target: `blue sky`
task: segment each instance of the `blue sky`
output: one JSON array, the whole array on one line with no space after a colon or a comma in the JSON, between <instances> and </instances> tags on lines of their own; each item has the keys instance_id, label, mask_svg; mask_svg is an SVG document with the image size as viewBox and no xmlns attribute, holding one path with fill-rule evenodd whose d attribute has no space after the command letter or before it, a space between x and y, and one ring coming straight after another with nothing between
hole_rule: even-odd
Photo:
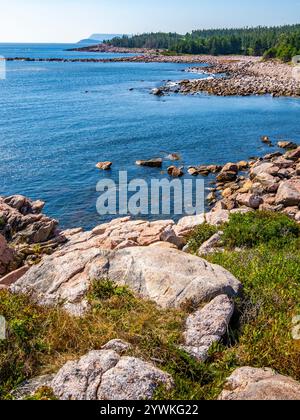
<instances>
[{"instance_id":1,"label":"blue sky","mask_svg":"<svg viewBox=\"0 0 300 420\"><path fill-rule=\"evenodd\" d=\"M138 33L146 31L175 31L184 33L193 29L216 27L223 27L263 25L275 25L300 22L300 0L157 0L8 0L0 0L1 9L0 42L74 42L93 33Z\"/></svg>"}]
</instances>

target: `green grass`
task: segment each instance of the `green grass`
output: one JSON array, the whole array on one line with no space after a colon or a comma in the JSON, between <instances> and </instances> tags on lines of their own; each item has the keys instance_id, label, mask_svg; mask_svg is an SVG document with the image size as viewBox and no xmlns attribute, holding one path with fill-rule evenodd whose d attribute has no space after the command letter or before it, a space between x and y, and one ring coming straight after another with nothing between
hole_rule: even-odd
<instances>
[{"instance_id":1,"label":"green grass","mask_svg":"<svg viewBox=\"0 0 300 420\"><path fill-rule=\"evenodd\" d=\"M225 341L211 349L210 358L205 364L199 363L177 348L182 339L182 332L187 310L161 310L152 302L135 297L129 289L117 286L106 280L95 282L89 291L88 298L92 309L82 318L73 318L58 307L53 309L39 307L26 296L13 295L6 291L0 291L0 313L7 319L9 327L9 339L0 343L0 399L10 398L9 392L25 379L38 375L56 372L67 361L85 354L92 349L98 349L110 339L119 338L131 342L133 349L130 354L154 361L158 367L171 373L176 385L175 389L167 392L161 388L156 392L155 399L201 400L216 399L223 387L225 380L235 368L243 366L270 367L280 373L300 380L300 343L292 338L292 318L300 313L300 262L299 237L293 221L270 216L270 226L265 215L253 218L255 229L250 229L248 215L230 220L225 252L207 256L209 262L221 265L230 271L244 284L244 295L236 301L236 312ZM212 232L206 227L197 229L194 238L198 238L194 248ZM52 399L51 391L45 389L38 392L32 399ZM241 252L232 251L231 246L241 243L244 248ZM268 233L263 237L256 229L256 222ZM281 235L278 243L278 231Z\"/></svg>"}]
</instances>

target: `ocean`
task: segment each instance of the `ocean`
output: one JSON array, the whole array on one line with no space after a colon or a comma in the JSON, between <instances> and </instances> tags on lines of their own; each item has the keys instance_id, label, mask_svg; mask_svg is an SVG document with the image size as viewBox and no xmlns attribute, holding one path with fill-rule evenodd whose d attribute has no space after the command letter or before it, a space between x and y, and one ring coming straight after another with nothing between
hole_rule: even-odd
<instances>
[{"instance_id":1,"label":"ocean","mask_svg":"<svg viewBox=\"0 0 300 420\"><path fill-rule=\"evenodd\" d=\"M47 201L45 212L50 216L57 218L63 228L81 226L88 229L112 217L99 215L96 210L96 202L99 194L96 190L97 181L109 175L114 180L118 179L118 171L127 171L129 179L140 178L147 180L164 176L157 170L135 166L135 160L162 156L174 152L181 154L183 165L220 164L248 159L252 156L260 156L273 150L261 143L260 136L269 135L274 143L281 139L289 139L300 143L300 100L291 98L253 97L215 97L204 94L192 96L173 95L164 97L150 96L150 91L167 80L175 81L185 78L196 78L200 75L181 73L188 65L184 64L136 63L81 63L7 62L7 80L0 80L0 101L1 105L0 128L0 195L22 194L32 198ZM72 45L57 44L0 44L0 55L5 57L80 58L99 57L108 58L116 56L111 54L68 52ZM108 174L95 169L96 163L105 160L113 161L112 169ZM164 161L164 171L171 162ZM212 179L207 178L206 187Z\"/></svg>"}]
</instances>

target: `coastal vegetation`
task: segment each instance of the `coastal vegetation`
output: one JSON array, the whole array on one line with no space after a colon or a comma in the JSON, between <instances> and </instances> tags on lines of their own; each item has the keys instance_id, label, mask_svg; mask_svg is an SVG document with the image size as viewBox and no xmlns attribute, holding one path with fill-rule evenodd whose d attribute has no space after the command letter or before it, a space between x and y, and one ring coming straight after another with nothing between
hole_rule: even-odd
<instances>
[{"instance_id":1,"label":"coastal vegetation","mask_svg":"<svg viewBox=\"0 0 300 420\"><path fill-rule=\"evenodd\" d=\"M299 285L300 279L299 226L286 216L269 212L256 213L232 215L229 222L223 226L225 251L209 255L206 259L227 269L243 283L244 294L236 300L236 312L224 341L211 349L209 359L204 363L198 362L177 347L181 341L185 317L193 310L187 304L180 310L158 308L154 302L134 296L128 288L116 285L108 280L94 282L88 294L90 309L81 319L67 313L59 306L48 308L37 304L28 296L13 294L5 290L0 291L0 313L4 315L8 324L9 340L0 341L0 399L13 399L10 391L25 379L38 375L56 372L67 361L83 355L91 349L98 349L110 339L120 338L132 344L132 355L156 362L157 366L171 374L176 386L172 391L161 388L156 392L156 399L168 398L193 400L214 399L220 394L226 378L237 368L243 366L270 367L283 374L300 380L299 347L292 337L292 320L299 310ZM204 224L196 229L190 238L191 250L195 253L198 247L216 230ZM44 389L37 392L34 399L53 399L51 391ZM236 250L237 245L243 248Z\"/></svg>"},{"instance_id":2,"label":"coastal vegetation","mask_svg":"<svg viewBox=\"0 0 300 420\"><path fill-rule=\"evenodd\" d=\"M177 54L199 54L222 55L229 54L263 56L266 58L277 58L283 61L290 61L292 57L300 54L300 24L275 27L265 27L225 29L198 30L182 35L175 33L148 33L137 35L131 37L127 36L113 38L113 39L105 42L116 47L135 48L164 49Z\"/></svg>"}]
</instances>

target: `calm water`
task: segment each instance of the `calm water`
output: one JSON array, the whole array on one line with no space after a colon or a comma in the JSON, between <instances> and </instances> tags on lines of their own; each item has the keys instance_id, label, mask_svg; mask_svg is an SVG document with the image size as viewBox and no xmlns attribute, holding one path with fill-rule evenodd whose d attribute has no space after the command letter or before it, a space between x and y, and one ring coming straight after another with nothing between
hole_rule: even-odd
<instances>
[{"instance_id":1,"label":"calm water","mask_svg":"<svg viewBox=\"0 0 300 420\"><path fill-rule=\"evenodd\" d=\"M276 141L283 138L300 142L299 122L300 118L300 100L267 97L233 98L222 98L203 95L187 97L175 95L161 98L148 94L150 89L160 85L163 80L177 80L183 77L181 71L188 66L175 64L109 63L38 63L12 62L7 65L7 79L0 81L0 100L1 104L0 127L0 195L23 194L33 198L41 198L47 202L46 213L59 219L63 227L83 226L88 229L102 221L96 211L95 204L98 197L96 190L97 181L107 175L95 170L97 161L110 160L115 163L110 175L116 180L119 170L127 170L130 178L138 177L146 179L159 176L159 170L136 167L135 160L159 156L161 151L181 153L185 165L213 163L221 164L230 161L236 161L269 152L270 148L260 142L260 135L269 135ZM0 45L0 55L9 56L44 57L90 57L95 55L64 51L69 45ZM99 58L107 54L95 54Z\"/></svg>"}]
</instances>

